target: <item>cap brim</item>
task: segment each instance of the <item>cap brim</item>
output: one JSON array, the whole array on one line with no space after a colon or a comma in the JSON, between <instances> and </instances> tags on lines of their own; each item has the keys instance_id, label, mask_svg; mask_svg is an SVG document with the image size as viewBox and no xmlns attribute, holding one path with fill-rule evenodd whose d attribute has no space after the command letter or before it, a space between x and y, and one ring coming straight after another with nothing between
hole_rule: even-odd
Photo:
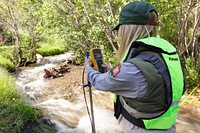
<instances>
[{"instance_id":1,"label":"cap brim","mask_svg":"<svg viewBox=\"0 0 200 133\"><path fill-rule=\"evenodd\" d=\"M117 30L119 29L120 25L119 23L118 25L113 28L112 31Z\"/></svg>"}]
</instances>

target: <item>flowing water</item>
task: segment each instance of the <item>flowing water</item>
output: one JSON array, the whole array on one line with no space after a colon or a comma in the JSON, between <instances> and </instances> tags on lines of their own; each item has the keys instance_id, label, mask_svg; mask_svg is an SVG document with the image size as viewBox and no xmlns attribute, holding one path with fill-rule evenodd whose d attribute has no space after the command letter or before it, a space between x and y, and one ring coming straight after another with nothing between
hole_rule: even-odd
<instances>
[{"instance_id":1,"label":"flowing water","mask_svg":"<svg viewBox=\"0 0 200 133\"><path fill-rule=\"evenodd\" d=\"M24 69L26 70L19 71L16 77L16 82L19 87L20 92L26 96L31 103L33 107L40 109L47 119L50 119L52 123L54 123L56 127L58 133L86 133L91 132L91 123L87 113L86 106L84 100L82 88L78 85L82 82L80 78L80 82L75 81L75 83L72 82L74 76L77 81L77 76L81 77L81 73L76 73L76 71L71 70L72 74L60 78L54 79L46 79L42 76L44 76L44 68L46 69L56 67L58 63L62 61L67 59L71 54L64 54L59 56L51 57L46 58L42 65L38 65L37 67L32 67ZM112 103L110 99L112 98L112 94L109 94L93 90L94 108L95 124L97 132L108 133L116 133L119 129L117 122L113 116L112 108L109 107L109 103L113 104ZM86 87L86 94L88 106L90 107L89 97L88 95L89 93ZM82 67L78 66L74 66L77 70L82 71Z\"/></svg>"},{"instance_id":2,"label":"flowing water","mask_svg":"<svg viewBox=\"0 0 200 133\"><path fill-rule=\"evenodd\" d=\"M82 89L80 85L82 83L81 78L83 66L73 66L73 69L70 70L70 73L66 73L64 77L53 79L44 79L44 69L52 68L53 67L57 67L59 63L65 60L72 55L68 53L62 55L49 57L45 58L41 64L34 67L29 67L19 71L16 76L16 82L19 87L19 91L26 96L28 101L32 104L32 106L40 110L43 115L53 123L55 124L55 127L58 133L91 133L91 123L87 112ZM99 92L101 91L92 90L93 94L94 113L95 121L96 133L117 133L119 130L119 126L116 120L113 116L113 104L112 102L113 94L109 93ZM177 132L182 133L200 133L200 124L199 117L194 117L190 114L185 113L187 112L182 112L177 120ZM85 89L87 99L88 107L90 107L89 96L88 89Z\"/></svg>"}]
</instances>

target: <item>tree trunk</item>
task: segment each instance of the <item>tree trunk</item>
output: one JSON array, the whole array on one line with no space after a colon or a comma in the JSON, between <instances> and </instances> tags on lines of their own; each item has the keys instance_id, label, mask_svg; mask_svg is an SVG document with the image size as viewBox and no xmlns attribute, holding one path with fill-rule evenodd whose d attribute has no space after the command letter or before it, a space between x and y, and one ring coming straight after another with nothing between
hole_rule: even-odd
<instances>
[{"instance_id":1,"label":"tree trunk","mask_svg":"<svg viewBox=\"0 0 200 133\"><path fill-rule=\"evenodd\" d=\"M17 46L16 57L17 55L17 60L16 64L18 64L16 66L18 67L22 61L22 56L21 43L19 35L15 35L15 45Z\"/></svg>"}]
</instances>

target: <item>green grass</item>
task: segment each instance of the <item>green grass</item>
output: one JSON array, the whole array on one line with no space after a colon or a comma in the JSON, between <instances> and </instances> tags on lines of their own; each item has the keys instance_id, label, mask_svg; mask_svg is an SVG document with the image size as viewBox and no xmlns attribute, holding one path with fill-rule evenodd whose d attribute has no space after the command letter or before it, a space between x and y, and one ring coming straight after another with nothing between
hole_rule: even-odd
<instances>
[{"instance_id":1,"label":"green grass","mask_svg":"<svg viewBox=\"0 0 200 133\"><path fill-rule=\"evenodd\" d=\"M30 119L34 121L36 121L36 111L30 106L26 103L25 104L25 99L22 98L18 92L14 79L12 77L5 69L1 68L0 69L0 131L2 132L11 131L9 130L19 131L24 126L24 122L25 122Z\"/></svg>"},{"instance_id":2,"label":"green grass","mask_svg":"<svg viewBox=\"0 0 200 133\"><path fill-rule=\"evenodd\" d=\"M65 51L65 49L61 47L57 46L47 45L49 44L45 44L43 45L35 51L38 51L36 52L42 55L43 56L47 56L54 55L63 54Z\"/></svg>"},{"instance_id":3,"label":"green grass","mask_svg":"<svg viewBox=\"0 0 200 133\"><path fill-rule=\"evenodd\" d=\"M59 39L55 40L57 39L53 39L49 40L40 44L39 45L39 46L36 50L36 52L42 55L42 56L46 56L55 55L62 54L66 52L66 49L64 40Z\"/></svg>"},{"instance_id":4,"label":"green grass","mask_svg":"<svg viewBox=\"0 0 200 133\"><path fill-rule=\"evenodd\" d=\"M23 127L24 127L26 123L31 121L31 122L35 123L39 126L40 126L41 131L45 129L41 127L46 127L41 124L39 124L37 117L38 112L28 104L21 94L20 96L14 80L12 76L4 69L0 67L0 132L6 132L4 133L11 132L20 132Z\"/></svg>"}]
</instances>

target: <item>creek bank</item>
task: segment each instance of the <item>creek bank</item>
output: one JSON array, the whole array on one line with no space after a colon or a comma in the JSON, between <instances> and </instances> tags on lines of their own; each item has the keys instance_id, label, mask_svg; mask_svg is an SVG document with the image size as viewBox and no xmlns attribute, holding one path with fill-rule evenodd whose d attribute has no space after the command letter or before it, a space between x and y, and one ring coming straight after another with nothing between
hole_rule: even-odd
<instances>
[{"instance_id":1,"label":"creek bank","mask_svg":"<svg viewBox=\"0 0 200 133\"><path fill-rule=\"evenodd\" d=\"M45 132L54 133L56 132L55 128L55 124L52 123L49 119L45 119L44 116L40 115L38 115L38 122L34 122L30 120L29 120L25 123L23 128L21 129L21 133L36 133Z\"/></svg>"}]
</instances>

